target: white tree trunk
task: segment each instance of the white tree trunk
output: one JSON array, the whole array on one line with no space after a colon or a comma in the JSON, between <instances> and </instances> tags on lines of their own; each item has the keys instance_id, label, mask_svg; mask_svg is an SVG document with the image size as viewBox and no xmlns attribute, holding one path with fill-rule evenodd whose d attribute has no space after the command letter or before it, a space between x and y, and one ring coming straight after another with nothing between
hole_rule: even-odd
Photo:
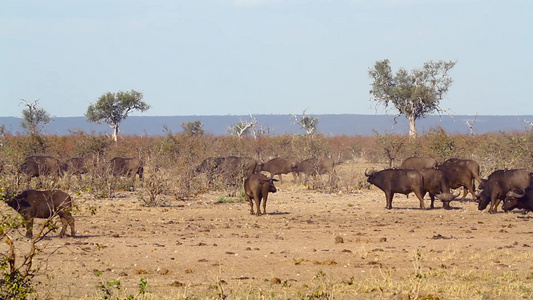
<instances>
[{"instance_id":1,"label":"white tree trunk","mask_svg":"<svg viewBox=\"0 0 533 300\"><path fill-rule=\"evenodd\" d=\"M409 138L412 139L416 139L417 137L417 130L415 124L415 122L416 120L414 116L407 116L407 118L409 121Z\"/></svg>"},{"instance_id":2,"label":"white tree trunk","mask_svg":"<svg viewBox=\"0 0 533 300\"><path fill-rule=\"evenodd\" d=\"M118 139L118 137L119 128L118 124L116 124L112 126L113 130L113 139L116 143Z\"/></svg>"}]
</instances>

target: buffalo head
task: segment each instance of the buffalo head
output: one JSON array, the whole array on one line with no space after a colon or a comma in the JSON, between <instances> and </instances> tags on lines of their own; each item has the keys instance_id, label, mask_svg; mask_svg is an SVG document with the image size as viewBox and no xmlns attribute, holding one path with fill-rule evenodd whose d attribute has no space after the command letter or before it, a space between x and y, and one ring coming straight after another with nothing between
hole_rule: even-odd
<instances>
[{"instance_id":1,"label":"buffalo head","mask_svg":"<svg viewBox=\"0 0 533 300\"><path fill-rule=\"evenodd\" d=\"M513 209L518 206L520 199L524 197L526 194L525 190L521 189L516 189L509 191L506 195L502 208L505 212L509 211Z\"/></svg>"}]
</instances>

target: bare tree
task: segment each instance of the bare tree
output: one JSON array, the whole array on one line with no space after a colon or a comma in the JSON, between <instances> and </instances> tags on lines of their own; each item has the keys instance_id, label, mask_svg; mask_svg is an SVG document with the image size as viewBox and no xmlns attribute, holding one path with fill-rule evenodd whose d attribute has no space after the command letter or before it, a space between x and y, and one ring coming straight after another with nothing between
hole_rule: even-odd
<instances>
[{"instance_id":1,"label":"bare tree","mask_svg":"<svg viewBox=\"0 0 533 300\"><path fill-rule=\"evenodd\" d=\"M292 121L291 123L295 125L300 125L301 128L304 129L307 135L311 135L315 133L316 132L319 120L317 118L306 115L306 110L304 110L299 118L297 115L292 115L291 119Z\"/></svg>"},{"instance_id":2,"label":"bare tree","mask_svg":"<svg viewBox=\"0 0 533 300\"><path fill-rule=\"evenodd\" d=\"M246 135L253 134L255 138L256 137L256 133L254 129L257 126L258 122L256 118L251 114L250 115L251 120L250 121L246 121L242 120L236 124L235 124L227 128L228 133L238 136L240 138Z\"/></svg>"},{"instance_id":3,"label":"bare tree","mask_svg":"<svg viewBox=\"0 0 533 300\"><path fill-rule=\"evenodd\" d=\"M21 99L21 104L25 105L27 108L22 110L23 119L21 123L21 127L27 130L30 135L38 135L41 128L39 127L41 123L44 125L49 123L52 120L48 112L42 108L38 104L38 99L31 102L24 100L26 99Z\"/></svg>"}]
</instances>

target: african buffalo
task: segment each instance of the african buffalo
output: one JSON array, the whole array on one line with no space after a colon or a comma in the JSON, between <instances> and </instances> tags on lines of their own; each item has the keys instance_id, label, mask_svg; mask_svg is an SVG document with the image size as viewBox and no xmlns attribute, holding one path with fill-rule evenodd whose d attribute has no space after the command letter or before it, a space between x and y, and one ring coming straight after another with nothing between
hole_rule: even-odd
<instances>
[{"instance_id":1,"label":"african buffalo","mask_svg":"<svg viewBox=\"0 0 533 300\"><path fill-rule=\"evenodd\" d=\"M467 166L456 164L444 164L436 166L438 167L436 168L444 172L448 181L450 189L456 189L460 187L464 187L464 192L461 200L463 202L469 191L472 195L473 199L476 199L475 190L474 179L475 177L472 171Z\"/></svg>"},{"instance_id":2,"label":"african buffalo","mask_svg":"<svg viewBox=\"0 0 533 300\"><path fill-rule=\"evenodd\" d=\"M516 208L520 209L524 209L527 211L533 211L533 185L529 185L526 189L515 189L508 192L504 200L502 208L505 212L509 211Z\"/></svg>"},{"instance_id":3,"label":"african buffalo","mask_svg":"<svg viewBox=\"0 0 533 300\"><path fill-rule=\"evenodd\" d=\"M277 190L273 182L278 180L270 178L270 179L263 174L259 173L255 173L257 174L252 174L247 177L244 182L244 188L246 196L250 205L250 211L253 216L254 212L254 202L256 207L256 214L257 216L261 215L261 211L260 206L262 201L263 210L263 214L266 214L266 205L268 197L268 192L275 193Z\"/></svg>"},{"instance_id":4,"label":"african buffalo","mask_svg":"<svg viewBox=\"0 0 533 300\"><path fill-rule=\"evenodd\" d=\"M279 177L280 183L283 183L282 178L282 174L287 174L292 172L293 174L293 178L296 179L296 173L292 171L294 171L294 169L297 164L297 160L292 158L281 158L277 157L270 160L264 163L259 164L258 169L260 171L265 171L270 173L270 177L272 178L276 175L280 176Z\"/></svg>"},{"instance_id":5,"label":"african buffalo","mask_svg":"<svg viewBox=\"0 0 533 300\"><path fill-rule=\"evenodd\" d=\"M410 157L406 159L402 162L402 164L397 168L402 169L411 169L419 171L423 169L429 169L434 168L437 164L437 163L436 159L428 157Z\"/></svg>"},{"instance_id":6,"label":"african buffalo","mask_svg":"<svg viewBox=\"0 0 533 300\"><path fill-rule=\"evenodd\" d=\"M455 199L459 195L454 195L450 193L450 188L448 180L444 172L440 170L434 169L423 169L419 171L423 178L423 185L424 189L423 196L425 196L426 192L429 193L431 200L431 208L434 208L434 203L435 197L442 201L444 209L450 209L450 202Z\"/></svg>"},{"instance_id":7,"label":"african buffalo","mask_svg":"<svg viewBox=\"0 0 533 300\"><path fill-rule=\"evenodd\" d=\"M299 175L300 177L300 173L303 173L305 176L304 184L306 184L308 180L309 176L314 177L324 174L329 174L329 179L331 182L331 174L333 173L335 164L334 160L330 158L326 158L319 160L315 158L310 158L299 162L292 167L293 172Z\"/></svg>"},{"instance_id":8,"label":"african buffalo","mask_svg":"<svg viewBox=\"0 0 533 300\"><path fill-rule=\"evenodd\" d=\"M367 181L376 186L384 192L386 197L386 209L392 209L392 201L395 193L401 193L406 195L412 192L414 192L419 201L421 210L425 208L423 197L424 191L424 184L422 175L417 171L410 169L387 169L380 171L373 171L368 174L365 170L365 174L368 178Z\"/></svg>"},{"instance_id":9,"label":"african buffalo","mask_svg":"<svg viewBox=\"0 0 533 300\"><path fill-rule=\"evenodd\" d=\"M216 172L221 173L220 168L220 167L222 163L225 159L224 157L209 157L205 159L195 168L195 173L205 173L210 184L213 183L214 176L218 173Z\"/></svg>"},{"instance_id":10,"label":"african buffalo","mask_svg":"<svg viewBox=\"0 0 533 300\"><path fill-rule=\"evenodd\" d=\"M20 172L27 175L28 180L33 177L46 176L51 176L58 177L60 174L60 163L58 159L54 157L48 156L28 156L20 166Z\"/></svg>"},{"instance_id":11,"label":"african buffalo","mask_svg":"<svg viewBox=\"0 0 533 300\"><path fill-rule=\"evenodd\" d=\"M229 156L224 157L210 157L203 160L201 164L196 167L195 170L198 173L217 173L222 175L227 176L233 177L237 175L242 175L245 177L258 171L258 164L256 160L252 158L247 157Z\"/></svg>"},{"instance_id":12,"label":"african buffalo","mask_svg":"<svg viewBox=\"0 0 533 300\"><path fill-rule=\"evenodd\" d=\"M6 195L6 203L20 214L26 221L26 236L31 238L33 235L32 231L34 218L50 218L57 214L60 218L63 226L59 236L63 237L69 225L71 229L71 236L75 237L74 219L71 214L70 210L72 209L72 198L66 193L59 190L48 190L44 191L30 190L26 190L15 196Z\"/></svg>"},{"instance_id":13,"label":"african buffalo","mask_svg":"<svg viewBox=\"0 0 533 300\"><path fill-rule=\"evenodd\" d=\"M223 157L209 157L205 159L195 168L195 173L207 173L215 171L220 166L222 162L225 158Z\"/></svg>"},{"instance_id":14,"label":"african buffalo","mask_svg":"<svg viewBox=\"0 0 533 300\"><path fill-rule=\"evenodd\" d=\"M222 173L226 175L232 176L236 176L242 179L258 171L258 164L256 160L252 158L248 157L227 156L221 161L220 168Z\"/></svg>"},{"instance_id":15,"label":"african buffalo","mask_svg":"<svg viewBox=\"0 0 533 300\"><path fill-rule=\"evenodd\" d=\"M526 189L532 182L532 173L524 169L513 169L509 170L498 170L492 173L484 182L483 189L478 196L479 203L477 208L480 210L484 210L488 205L490 203L489 213L496 213L500 201L505 199L509 191L521 189Z\"/></svg>"},{"instance_id":16,"label":"african buffalo","mask_svg":"<svg viewBox=\"0 0 533 300\"><path fill-rule=\"evenodd\" d=\"M450 158L442 163L442 165L455 165L464 166L468 168L472 173L475 180L477 180L479 184L481 182L480 171L480 166L475 160L467 159L454 158Z\"/></svg>"},{"instance_id":17,"label":"african buffalo","mask_svg":"<svg viewBox=\"0 0 533 300\"><path fill-rule=\"evenodd\" d=\"M136 158L114 157L110 162L110 169L113 176L123 176L135 178L136 173L141 180L143 177L144 168L143 163L140 159Z\"/></svg>"},{"instance_id":18,"label":"african buffalo","mask_svg":"<svg viewBox=\"0 0 533 300\"><path fill-rule=\"evenodd\" d=\"M74 157L69 159L61 165L61 169L62 173L68 173L72 175L77 175L86 174L88 171L86 164L86 159L84 158L78 157Z\"/></svg>"}]
</instances>

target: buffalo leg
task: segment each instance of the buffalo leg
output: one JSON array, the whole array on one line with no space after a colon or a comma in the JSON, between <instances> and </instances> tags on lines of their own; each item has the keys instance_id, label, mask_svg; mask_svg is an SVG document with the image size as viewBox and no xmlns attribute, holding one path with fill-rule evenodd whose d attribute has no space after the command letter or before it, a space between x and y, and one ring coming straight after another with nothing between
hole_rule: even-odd
<instances>
[{"instance_id":1,"label":"buffalo leg","mask_svg":"<svg viewBox=\"0 0 533 300\"><path fill-rule=\"evenodd\" d=\"M420 209L425 209L425 207L424 200L422 195L422 191L414 191L415 194L418 199L419 199L420 203Z\"/></svg>"},{"instance_id":2,"label":"buffalo leg","mask_svg":"<svg viewBox=\"0 0 533 300\"><path fill-rule=\"evenodd\" d=\"M499 206L500 200L500 199L496 197L497 198L491 199L491 201L489 211L489 213L497 213L497 207Z\"/></svg>"},{"instance_id":3,"label":"buffalo leg","mask_svg":"<svg viewBox=\"0 0 533 300\"><path fill-rule=\"evenodd\" d=\"M280 182L280 184L283 184L282 176L281 172L280 174L278 174ZM272 177L273 179L273 176Z\"/></svg>"},{"instance_id":4,"label":"buffalo leg","mask_svg":"<svg viewBox=\"0 0 533 300\"><path fill-rule=\"evenodd\" d=\"M69 224L69 223L65 217L64 216L60 216L60 220L62 224L62 228L60 232L59 237L62 238L64 237L66 231Z\"/></svg>"},{"instance_id":5,"label":"buffalo leg","mask_svg":"<svg viewBox=\"0 0 533 300\"><path fill-rule=\"evenodd\" d=\"M69 227L70 225L71 232L71 236L74 237L75 235L74 219L70 213L68 212L61 212L60 214L59 212L60 219L62 223L63 226L59 236L62 238L65 234L68 226Z\"/></svg>"},{"instance_id":6,"label":"buffalo leg","mask_svg":"<svg viewBox=\"0 0 533 300\"><path fill-rule=\"evenodd\" d=\"M386 208L388 209L392 209L392 199L394 195L395 194L391 192L387 193L387 192L385 193L386 199Z\"/></svg>"},{"instance_id":7,"label":"buffalo leg","mask_svg":"<svg viewBox=\"0 0 533 300\"><path fill-rule=\"evenodd\" d=\"M256 208L257 212L256 210L256 215L259 216L261 215L260 205L261 203L261 198L260 198L256 196L254 196L254 200Z\"/></svg>"},{"instance_id":8,"label":"buffalo leg","mask_svg":"<svg viewBox=\"0 0 533 300\"><path fill-rule=\"evenodd\" d=\"M443 208L448 210L451 209L450 205L450 201L445 200L441 201L443 202Z\"/></svg>"},{"instance_id":9,"label":"buffalo leg","mask_svg":"<svg viewBox=\"0 0 533 300\"><path fill-rule=\"evenodd\" d=\"M253 197L247 196L250 207L250 214L252 214L253 216L254 212L254 204L252 198Z\"/></svg>"},{"instance_id":10,"label":"buffalo leg","mask_svg":"<svg viewBox=\"0 0 533 300\"><path fill-rule=\"evenodd\" d=\"M34 219L33 221L33 217L32 219L28 220L26 224L26 237L31 238L33 235L32 231L33 227Z\"/></svg>"},{"instance_id":11,"label":"buffalo leg","mask_svg":"<svg viewBox=\"0 0 533 300\"><path fill-rule=\"evenodd\" d=\"M268 196L266 194L263 198L263 202L262 204L263 210L263 214L267 215L266 214L266 205Z\"/></svg>"}]
</instances>

